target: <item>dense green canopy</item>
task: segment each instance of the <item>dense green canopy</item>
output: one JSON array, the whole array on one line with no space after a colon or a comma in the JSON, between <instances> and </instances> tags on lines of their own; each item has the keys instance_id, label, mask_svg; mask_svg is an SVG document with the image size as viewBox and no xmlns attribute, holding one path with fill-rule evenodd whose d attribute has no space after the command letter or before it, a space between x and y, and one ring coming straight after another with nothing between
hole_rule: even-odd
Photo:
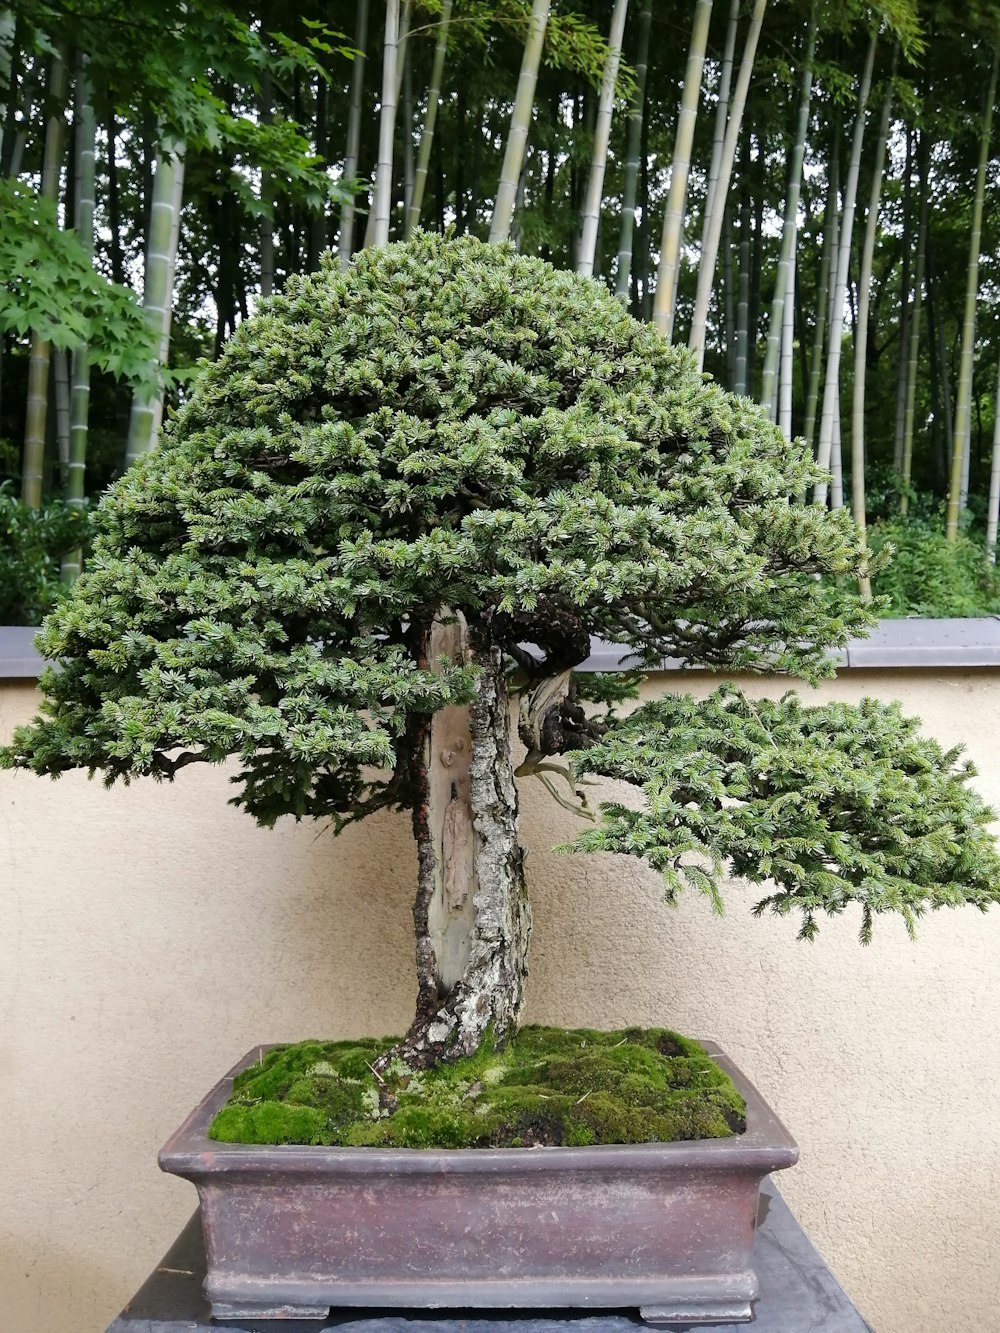
<instances>
[{"instance_id":1,"label":"dense green canopy","mask_svg":"<svg viewBox=\"0 0 1000 1333\"><path fill-rule=\"evenodd\" d=\"M818 474L803 447L788 444L759 408L695 374L689 355L628 315L600 284L478 240L424 235L293 281L241 327L168 428L161 451L143 458L106 494L96 514L98 535L88 570L45 624L40 645L60 666L45 676L48 718L20 731L3 761L51 773L82 766L115 777L168 776L193 760L243 759L238 801L266 824L287 813L331 818L337 828L382 806L419 807L420 722L432 711L476 696L477 657L498 646L519 664L519 680L533 690L586 659L592 634L623 643L649 665L671 654L693 663L818 677L833 671L825 650L870 624L873 611L845 598L837 609L817 573L850 574L864 557L851 517L793 501ZM910 920L927 905L993 901L1000 876L983 806L953 755L914 737L912 724L880 706L803 711L794 699L758 706L723 693L701 705L677 699L598 724L576 768L626 779L644 790L642 811L605 806L603 823L576 845L642 855L663 872L671 898L684 878L717 898L717 875L727 861L749 879L777 881L774 910L802 909L808 934L816 912L861 902L866 936L874 911L899 910ZM466 664L427 661L427 630L443 607L465 614L474 651Z\"/></svg>"},{"instance_id":2,"label":"dense green canopy","mask_svg":"<svg viewBox=\"0 0 1000 1333\"><path fill-rule=\"evenodd\" d=\"M297 279L242 326L165 433L164 445L116 482L99 507L93 559L70 600L48 619L41 646L62 668L48 677L51 719L19 739L20 761L49 772L82 765L116 775L172 773L179 762L240 754L247 764L243 800L256 815L345 813L380 790L360 770L394 764L394 744L410 717L471 696L466 669L434 670L418 659L418 632L442 605L464 611L478 644L534 642L546 653L535 674L550 674L583 660L592 634L627 643L650 662L672 654L697 662L822 674L823 648L861 629L869 615L856 604L835 612L813 573L849 571L861 558L851 519L789 502L814 476L814 465L748 401L731 397L692 370L689 355L634 319L598 284L480 241L427 236L360 255L351 267Z\"/></svg>"}]
</instances>

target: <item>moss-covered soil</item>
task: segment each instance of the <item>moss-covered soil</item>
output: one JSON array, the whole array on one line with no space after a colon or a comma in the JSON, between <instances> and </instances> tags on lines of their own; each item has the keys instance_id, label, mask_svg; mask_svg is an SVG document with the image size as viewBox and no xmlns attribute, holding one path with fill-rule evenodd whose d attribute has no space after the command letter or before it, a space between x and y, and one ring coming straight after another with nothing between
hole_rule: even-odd
<instances>
[{"instance_id":1,"label":"moss-covered soil","mask_svg":"<svg viewBox=\"0 0 1000 1333\"><path fill-rule=\"evenodd\" d=\"M244 1143L408 1147L518 1147L688 1140L731 1136L745 1129L745 1104L733 1084L697 1043L664 1029L604 1031L526 1027L499 1053L488 1044L472 1058L418 1073L395 1061L380 1085L371 1067L377 1056L394 1044L393 1038L332 1042L309 1041L275 1049L236 1078L230 1100L214 1119L209 1136L222 1141ZM391 1111L384 1106L387 1091L396 1103Z\"/></svg>"}]
</instances>

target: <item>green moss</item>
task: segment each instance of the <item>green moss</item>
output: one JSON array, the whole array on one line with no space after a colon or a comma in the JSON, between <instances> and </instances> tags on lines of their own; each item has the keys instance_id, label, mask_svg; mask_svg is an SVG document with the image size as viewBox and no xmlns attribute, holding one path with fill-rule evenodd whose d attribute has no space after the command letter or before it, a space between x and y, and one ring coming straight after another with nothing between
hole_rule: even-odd
<instances>
[{"instance_id":1,"label":"green moss","mask_svg":"<svg viewBox=\"0 0 1000 1333\"><path fill-rule=\"evenodd\" d=\"M333 1042L308 1041L274 1049L235 1079L231 1100L214 1119L209 1136L226 1142L323 1144L351 1146L454 1147L586 1145L726 1137L745 1129L745 1104L730 1080L695 1042L664 1029L604 1031L526 1027L499 1053L487 1042L472 1058L415 1074L400 1062L391 1068L387 1082L397 1104L390 1115L380 1107L378 1083L370 1066L377 1056L392 1046L395 1038Z\"/></svg>"}]
</instances>

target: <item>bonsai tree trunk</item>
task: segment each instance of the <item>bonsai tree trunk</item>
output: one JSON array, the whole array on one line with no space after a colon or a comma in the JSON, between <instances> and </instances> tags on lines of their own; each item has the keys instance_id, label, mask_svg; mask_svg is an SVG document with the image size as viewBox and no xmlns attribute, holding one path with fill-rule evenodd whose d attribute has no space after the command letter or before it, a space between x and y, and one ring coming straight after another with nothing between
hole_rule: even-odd
<instances>
[{"instance_id":1,"label":"bonsai tree trunk","mask_svg":"<svg viewBox=\"0 0 1000 1333\"><path fill-rule=\"evenodd\" d=\"M414 909L418 990L416 1017L405 1037L376 1064L381 1072L397 1056L416 1069L474 1054L489 1031L495 1044L502 1045L515 1030L522 1004L530 924L518 830L517 799L511 755L509 710L503 655L497 647L474 655L463 618L457 615L448 623L436 618L423 646L428 666L445 658L467 662L475 658L480 669L477 699L470 705L441 708L420 730L414 761L418 792L413 814L418 850L418 889Z\"/></svg>"}]
</instances>

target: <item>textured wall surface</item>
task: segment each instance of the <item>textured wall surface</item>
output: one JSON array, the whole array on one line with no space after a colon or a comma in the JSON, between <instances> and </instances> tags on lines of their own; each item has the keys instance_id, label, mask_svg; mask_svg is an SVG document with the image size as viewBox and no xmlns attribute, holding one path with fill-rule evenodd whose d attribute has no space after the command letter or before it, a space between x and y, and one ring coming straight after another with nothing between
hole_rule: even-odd
<instances>
[{"instance_id":1,"label":"textured wall surface","mask_svg":"<svg viewBox=\"0 0 1000 1333\"><path fill-rule=\"evenodd\" d=\"M397 1031L407 1024L413 992L409 911L416 861L405 819L379 817L335 840L315 826L289 824L267 833L228 806L225 773L194 767L170 787L142 783L108 792L78 773L53 781L0 773L0 1099L5 1182L0 1203L0 1280L4 1328L11 1333L100 1333L160 1255L196 1202L190 1185L157 1172L156 1149L217 1077L254 1042ZM813 946L796 944L793 920L753 922L747 910L754 891L733 883L723 922L695 897L666 909L654 873L626 858L553 857L548 850L575 822L534 783L521 791L535 915L528 1019L566 1025L664 1024L719 1040L749 1073L799 1139L803 1162L779 1183L811 1235L879 1333L951 1333L998 1328L1000 1203L1000 913L957 912L927 919L914 946L896 920L879 921L871 948L856 945L857 919L829 922ZM943 743L964 742L980 768L979 789L1000 805L1000 673L990 672L850 672L823 688L825 697L901 697ZM31 716L37 698L27 684L0 686L0 733ZM709 690L712 679L670 674L649 688ZM783 692L785 684L754 682L753 692Z\"/></svg>"}]
</instances>

